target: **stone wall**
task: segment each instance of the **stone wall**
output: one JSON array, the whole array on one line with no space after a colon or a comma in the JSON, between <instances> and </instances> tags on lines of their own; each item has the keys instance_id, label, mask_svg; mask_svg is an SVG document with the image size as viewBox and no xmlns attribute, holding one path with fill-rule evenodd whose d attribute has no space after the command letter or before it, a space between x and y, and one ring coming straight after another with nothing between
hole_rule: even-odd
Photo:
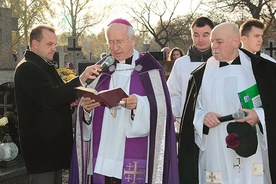
<instances>
[{"instance_id":1,"label":"stone wall","mask_svg":"<svg viewBox=\"0 0 276 184\"><path fill-rule=\"evenodd\" d=\"M17 63L13 55L12 46L12 31L18 31L18 19L13 17L12 14L12 10L8 8L2 8L0 4L0 51L1 55L0 60L0 84L2 84L6 82L12 82L13 80L13 75L15 67Z\"/></svg>"},{"instance_id":2,"label":"stone wall","mask_svg":"<svg viewBox=\"0 0 276 184\"><path fill-rule=\"evenodd\" d=\"M6 82L13 82L14 77L13 79L14 71L15 70L1 70L0 73L0 84L2 84Z\"/></svg>"},{"instance_id":3,"label":"stone wall","mask_svg":"<svg viewBox=\"0 0 276 184\"><path fill-rule=\"evenodd\" d=\"M18 21L16 18L12 17L12 10L7 8L4 8L0 7L0 51L1 55L0 62L0 70L7 70L14 69L16 65L16 63L13 56L12 45L12 31L14 31L18 30Z\"/></svg>"}]
</instances>

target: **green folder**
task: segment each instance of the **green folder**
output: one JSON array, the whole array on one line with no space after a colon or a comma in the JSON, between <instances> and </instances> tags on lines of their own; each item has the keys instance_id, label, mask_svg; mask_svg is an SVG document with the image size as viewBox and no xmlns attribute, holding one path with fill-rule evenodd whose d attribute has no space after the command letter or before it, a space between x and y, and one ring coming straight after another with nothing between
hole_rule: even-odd
<instances>
[{"instance_id":1,"label":"green folder","mask_svg":"<svg viewBox=\"0 0 276 184\"><path fill-rule=\"evenodd\" d=\"M257 84L255 84L250 87L239 93L238 93L242 108L247 109L251 109L255 108L262 107L262 104L258 88ZM256 127L254 124L253 128L256 132Z\"/></svg>"},{"instance_id":2,"label":"green folder","mask_svg":"<svg viewBox=\"0 0 276 184\"><path fill-rule=\"evenodd\" d=\"M242 108L248 109L259 108L257 107L262 107L262 104L258 88L257 84L254 84L254 85L246 89L245 90L238 93Z\"/></svg>"}]
</instances>

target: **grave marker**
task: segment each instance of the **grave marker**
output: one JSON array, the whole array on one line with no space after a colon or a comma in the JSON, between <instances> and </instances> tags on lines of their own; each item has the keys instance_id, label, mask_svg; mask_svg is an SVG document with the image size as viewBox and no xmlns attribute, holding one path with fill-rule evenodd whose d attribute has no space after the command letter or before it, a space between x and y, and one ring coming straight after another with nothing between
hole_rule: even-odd
<instances>
[{"instance_id":1,"label":"grave marker","mask_svg":"<svg viewBox=\"0 0 276 184\"><path fill-rule=\"evenodd\" d=\"M275 42L271 41L269 43L269 47L264 49L267 51L269 51L269 55L273 58L274 58L275 52L272 51L276 51L276 47L273 47L273 43Z\"/></svg>"},{"instance_id":2,"label":"grave marker","mask_svg":"<svg viewBox=\"0 0 276 184\"><path fill-rule=\"evenodd\" d=\"M78 46L77 42L77 38L75 37L68 37L68 45L67 50L69 57L71 61L68 62L72 62L76 69L77 72L78 70L78 62L77 57L79 53L80 55L82 48Z\"/></svg>"},{"instance_id":3,"label":"grave marker","mask_svg":"<svg viewBox=\"0 0 276 184\"><path fill-rule=\"evenodd\" d=\"M0 51L1 55L0 62L0 70L5 69L12 70L15 68L16 64L16 63L13 56L12 45L12 31L17 31L18 29L18 22L17 18L12 17L12 10L7 8L4 8L0 7Z\"/></svg>"},{"instance_id":4,"label":"grave marker","mask_svg":"<svg viewBox=\"0 0 276 184\"><path fill-rule=\"evenodd\" d=\"M12 17L12 10L10 9L1 7L1 3L0 5L0 51L1 55L0 60L0 84L13 81L13 72L16 65L16 62L13 54L14 54L12 50L12 31L14 31L18 30L18 21L16 18Z\"/></svg>"}]
</instances>

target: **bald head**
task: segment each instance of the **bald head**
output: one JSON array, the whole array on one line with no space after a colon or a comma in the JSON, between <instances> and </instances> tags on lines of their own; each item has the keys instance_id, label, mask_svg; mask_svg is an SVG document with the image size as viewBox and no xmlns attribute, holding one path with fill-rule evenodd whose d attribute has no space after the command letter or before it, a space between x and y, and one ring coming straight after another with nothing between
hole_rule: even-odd
<instances>
[{"instance_id":1,"label":"bald head","mask_svg":"<svg viewBox=\"0 0 276 184\"><path fill-rule=\"evenodd\" d=\"M233 23L225 22L223 23L222 23L216 26L215 27L212 32L217 31L223 32L223 34L228 35L232 37L240 36L239 35L239 30L237 25Z\"/></svg>"},{"instance_id":2,"label":"bald head","mask_svg":"<svg viewBox=\"0 0 276 184\"><path fill-rule=\"evenodd\" d=\"M211 37L210 35L212 51L213 55L217 60L226 62L230 61L234 59L238 56L238 49L240 45L240 41L239 30L236 24L225 22L227 23L222 23L216 26L211 32Z\"/></svg>"}]
</instances>

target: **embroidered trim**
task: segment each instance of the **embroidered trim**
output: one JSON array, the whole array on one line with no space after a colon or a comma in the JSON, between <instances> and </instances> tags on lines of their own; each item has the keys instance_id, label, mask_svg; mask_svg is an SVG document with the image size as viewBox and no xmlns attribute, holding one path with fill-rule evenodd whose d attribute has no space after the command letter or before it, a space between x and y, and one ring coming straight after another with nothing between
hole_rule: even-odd
<instances>
[{"instance_id":1,"label":"embroidered trim","mask_svg":"<svg viewBox=\"0 0 276 184\"><path fill-rule=\"evenodd\" d=\"M134 70L135 68L136 67L132 68L122 69L115 69L115 71L121 71Z\"/></svg>"}]
</instances>

